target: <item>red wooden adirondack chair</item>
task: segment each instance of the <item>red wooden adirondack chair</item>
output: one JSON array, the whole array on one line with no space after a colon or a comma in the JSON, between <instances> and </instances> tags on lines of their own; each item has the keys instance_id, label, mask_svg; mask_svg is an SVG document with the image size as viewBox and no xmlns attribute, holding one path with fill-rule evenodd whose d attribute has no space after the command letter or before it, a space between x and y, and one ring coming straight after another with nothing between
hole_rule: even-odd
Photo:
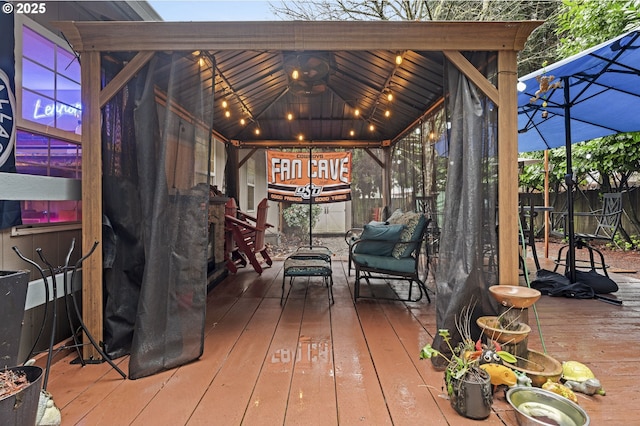
<instances>
[{"instance_id":1,"label":"red wooden adirondack chair","mask_svg":"<svg viewBox=\"0 0 640 426\"><path fill-rule=\"evenodd\" d=\"M256 272L262 273L262 266L255 255L259 253L268 266L272 266L272 261L267 251L265 243L265 232L267 228L273 226L266 222L268 206L268 202L266 198L259 203L256 218L238 210L234 199L231 198L225 207L225 249L227 257L227 266L231 272L237 272L237 265L246 266L247 261L251 264Z\"/></svg>"}]
</instances>

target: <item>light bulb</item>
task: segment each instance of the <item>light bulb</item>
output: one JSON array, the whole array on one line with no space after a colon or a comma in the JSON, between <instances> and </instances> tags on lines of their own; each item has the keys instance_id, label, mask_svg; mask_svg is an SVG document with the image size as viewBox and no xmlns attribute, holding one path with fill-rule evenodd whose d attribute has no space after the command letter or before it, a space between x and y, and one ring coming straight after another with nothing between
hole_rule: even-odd
<instances>
[{"instance_id":1,"label":"light bulb","mask_svg":"<svg viewBox=\"0 0 640 426\"><path fill-rule=\"evenodd\" d=\"M299 77L299 71L296 69L295 68L292 72L291 76L293 80L297 80Z\"/></svg>"},{"instance_id":2,"label":"light bulb","mask_svg":"<svg viewBox=\"0 0 640 426\"><path fill-rule=\"evenodd\" d=\"M225 113L225 117L229 118L231 115L229 110L226 110Z\"/></svg>"},{"instance_id":3,"label":"light bulb","mask_svg":"<svg viewBox=\"0 0 640 426\"><path fill-rule=\"evenodd\" d=\"M360 110L356 108L354 112L354 114L357 118L360 114Z\"/></svg>"},{"instance_id":4,"label":"light bulb","mask_svg":"<svg viewBox=\"0 0 640 426\"><path fill-rule=\"evenodd\" d=\"M397 56L396 54L395 61L397 65L400 65L402 63L403 59L401 55L399 53Z\"/></svg>"},{"instance_id":5,"label":"light bulb","mask_svg":"<svg viewBox=\"0 0 640 426\"><path fill-rule=\"evenodd\" d=\"M257 135L261 135L259 134L261 133L259 128L256 128L255 130L255 134Z\"/></svg>"},{"instance_id":6,"label":"light bulb","mask_svg":"<svg viewBox=\"0 0 640 426\"><path fill-rule=\"evenodd\" d=\"M387 99L388 101L392 101L393 99L393 95L390 91L387 95Z\"/></svg>"},{"instance_id":7,"label":"light bulb","mask_svg":"<svg viewBox=\"0 0 640 426\"><path fill-rule=\"evenodd\" d=\"M354 137L353 136L355 135L355 131L354 130L350 130L350 136Z\"/></svg>"},{"instance_id":8,"label":"light bulb","mask_svg":"<svg viewBox=\"0 0 640 426\"><path fill-rule=\"evenodd\" d=\"M223 108L227 108L228 104L227 100L225 98L222 102L222 106Z\"/></svg>"},{"instance_id":9,"label":"light bulb","mask_svg":"<svg viewBox=\"0 0 640 426\"><path fill-rule=\"evenodd\" d=\"M384 114L386 118L390 117L391 113L390 110L386 110Z\"/></svg>"},{"instance_id":10,"label":"light bulb","mask_svg":"<svg viewBox=\"0 0 640 426\"><path fill-rule=\"evenodd\" d=\"M293 118L293 114L292 113L288 113L287 116L287 118L290 122Z\"/></svg>"},{"instance_id":11,"label":"light bulb","mask_svg":"<svg viewBox=\"0 0 640 426\"><path fill-rule=\"evenodd\" d=\"M246 124L246 120L243 118L240 119L240 124L244 126Z\"/></svg>"}]
</instances>

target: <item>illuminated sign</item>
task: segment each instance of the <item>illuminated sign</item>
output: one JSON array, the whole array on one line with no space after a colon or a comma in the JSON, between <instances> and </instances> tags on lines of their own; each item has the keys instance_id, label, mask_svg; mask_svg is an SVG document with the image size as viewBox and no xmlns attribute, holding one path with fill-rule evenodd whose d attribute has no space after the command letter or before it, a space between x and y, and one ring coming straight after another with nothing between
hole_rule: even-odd
<instances>
[{"instance_id":1,"label":"illuminated sign","mask_svg":"<svg viewBox=\"0 0 640 426\"><path fill-rule=\"evenodd\" d=\"M43 105L42 99L37 99L34 106L33 118L37 120L45 118L49 118L54 116L60 117L64 115L67 116L80 117L81 113L81 104L77 103L73 106L60 103L56 105L54 102L50 102Z\"/></svg>"},{"instance_id":2,"label":"illuminated sign","mask_svg":"<svg viewBox=\"0 0 640 426\"><path fill-rule=\"evenodd\" d=\"M4 71L0 70L0 167L3 166L11 154L15 143L16 125L14 118L15 104L15 98L11 90L8 76Z\"/></svg>"}]
</instances>

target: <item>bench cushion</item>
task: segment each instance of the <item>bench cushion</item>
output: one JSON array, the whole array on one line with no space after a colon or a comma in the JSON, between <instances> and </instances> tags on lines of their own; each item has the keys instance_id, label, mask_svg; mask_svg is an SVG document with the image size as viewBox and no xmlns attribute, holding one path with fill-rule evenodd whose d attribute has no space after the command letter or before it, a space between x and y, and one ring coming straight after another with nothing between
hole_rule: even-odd
<instances>
[{"instance_id":1,"label":"bench cushion","mask_svg":"<svg viewBox=\"0 0 640 426\"><path fill-rule=\"evenodd\" d=\"M418 212L406 212L389 223L405 225L405 227L400 237L400 241L405 242L417 240L420 236L426 223L424 215ZM410 244L397 244L392 251L392 256L397 259L409 257L416 247L416 243Z\"/></svg>"},{"instance_id":2,"label":"bench cushion","mask_svg":"<svg viewBox=\"0 0 640 426\"><path fill-rule=\"evenodd\" d=\"M354 253L353 258L355 262L367 267L389 271L405 273L413 273L415 270L415 259L408 257L397 259L392 256L378 256L367 254L362 254Z\"/></svg>"},{"instance_id":3,"label":"bench cushion","mask_svg":"<svg viewBox=\"0 0 640 426\"><path fill-rule=\"evenodd\" d=\"M394 225L378 224L370 224L365 225L362 233L359 239L366 240L358 243L354 249L354 253L375 255L382 256L391 256L393 250L396 242L400 240L401 235L405 229L405 225L399 224Z\"/></svg>"}]
</instances>

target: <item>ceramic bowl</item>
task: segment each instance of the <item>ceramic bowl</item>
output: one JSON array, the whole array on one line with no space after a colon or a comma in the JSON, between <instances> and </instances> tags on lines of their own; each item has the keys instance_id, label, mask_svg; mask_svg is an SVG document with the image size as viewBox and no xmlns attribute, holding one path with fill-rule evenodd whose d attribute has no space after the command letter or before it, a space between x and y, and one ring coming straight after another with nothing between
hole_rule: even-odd
<instances>
[{"instance_id":1,"label":"ceramic bowl","mask_svg":"<svg viewBox=\"0 0 640 426\"><path fill-rule=\"evenodd\" d=\"M552 392L538 388L530 387L514 387L507 391L507 400L514 409L519 426L537 426L544 425L555 426L559 425L568 426L588 426L590 423L590 419L587 413L578 405L566 398Z\"/></svg>"},{"instance_id":2,"label":"ceramic bowl","mask_svg":"<svg viewBox=\"0 0 640 426\"><path fill-rule=\"evenodd\" d=\"M517 330L509 330L501 328L499 324L496 316L484 316L479 318L475 321L483 331L484 336L492 340L494 340L502 344L513 344L521 342L530 334L531 330L530 326L524 323L520 323Z\"/></svg>"},{"instance_id":3,"label":"ceramic bowl","mask_svg":"<svg viewBox=\"0 0 640 426\"><path fill-rule=\"evenodd\" d=\"M503 306L517 308L521 309L530 307L532 305L540 298L541 294L538 290L522 286L500 285L489 286L489 290L495 299Z\"/></svg>"},{"instance_id":4,"label":"ceramic bowl","mask_svg":"<svg viewBox=\"0 0 640 426\"><path fill-rule=\"evenodd\" d=\"M528 348L527 353L527 360L518 360L518 365L511 366L511 368L525 373L532 381L533 386L540 387L549 379L555 382L559 381L562 374L562 364L557 360L546 354Z\"/></svg>"}]
</instances>

